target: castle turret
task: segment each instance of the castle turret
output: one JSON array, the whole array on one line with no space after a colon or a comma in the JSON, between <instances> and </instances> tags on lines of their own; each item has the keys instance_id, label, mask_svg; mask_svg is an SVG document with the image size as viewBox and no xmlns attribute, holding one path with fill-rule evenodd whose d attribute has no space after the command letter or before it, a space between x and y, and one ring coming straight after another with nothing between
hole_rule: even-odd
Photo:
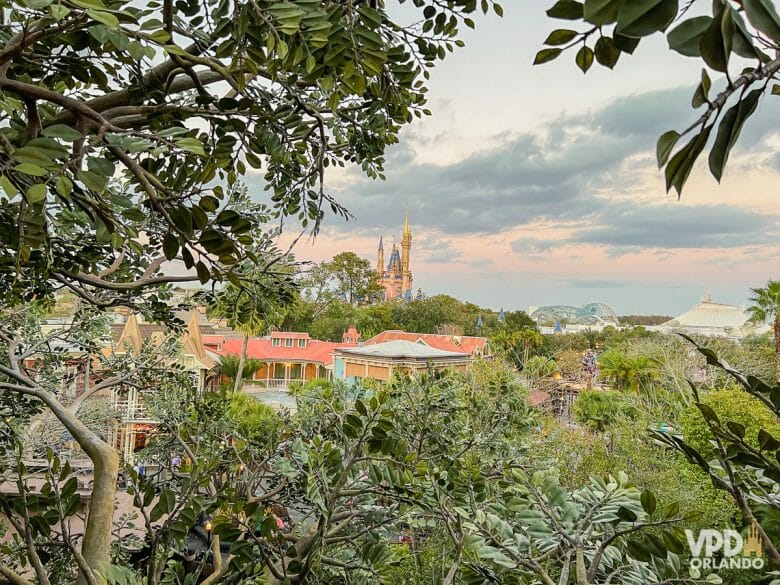
<instances>
[{"instance_id":1,"label":"castle turret","mask_svg":"<svg viewBox=\"0 0 780 585\"><path fill-rule=\"evenodd\" d=\"M403 295L407 294L411 295L412 283L412 278L410 268L410 257L412 242L412 232L409 224L408 211L405 215L404 227L401 245L401 262L402 284Z\"/></svg>"},{"instance_id":2,"label":"castle turret","mask_svg":"<svg viewBox=\"0 0 780 585\"><path fill-rule=\"evenodd\" d=\"M378 272L381 279L384 272L384 258L383 239L381 235L380 237L378 248L377 273Z\"/></svg>"}]
</instances>

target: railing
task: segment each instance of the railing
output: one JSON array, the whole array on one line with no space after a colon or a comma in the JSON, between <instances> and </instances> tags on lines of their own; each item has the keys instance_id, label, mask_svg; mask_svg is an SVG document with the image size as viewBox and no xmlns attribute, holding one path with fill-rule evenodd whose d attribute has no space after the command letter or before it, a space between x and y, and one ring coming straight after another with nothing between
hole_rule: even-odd
<instances>
[{"instance_id":1,"label":"railing","mask_svg":"<svg viewBox=\"0 0 780 585\"><path fill-rule=\"evenodd\" d=\"M146 407L141 400L133 403L124 398L117 398L114 402L114 407L120 414L123 421L149 421L154 420Z\"/></svg>"},{"instance_id":2,"label":"railing","mask_svg":"<svg viewBox=\"0 0 780 585\"><path fill-rule=\"evenodd\" d=\"M251 380L245 381L242 387L245 393L258 393L270 390L288 390L291 383L304 382L304 379L294 379L272 378L268 380Z\"/></svg>"}]
</instances>

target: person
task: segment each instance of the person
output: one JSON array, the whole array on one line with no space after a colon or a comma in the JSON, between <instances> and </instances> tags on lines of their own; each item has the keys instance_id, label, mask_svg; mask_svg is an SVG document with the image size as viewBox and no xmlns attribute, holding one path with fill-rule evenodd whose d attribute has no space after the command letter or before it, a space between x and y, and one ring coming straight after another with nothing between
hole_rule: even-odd
<instances>
[{"instance_id":1,"label":"person","mask_svg":"<svg viewBox=\"0 0 780 585\"><path fill-rule=\"evenodd\" d=\"M401 534L399 538L399 544L412 544L413 541L408 526L403 526Z\"/></svg>"},{"instance_id":2,"label":"person","mask_svg":"<svg viewBox=\"0 0 780 585\"><path fill-rule=\"evenodd\" d=\"M172 469L174 472L178 472L182 464L182 458L177 454L176 454L172 457L171 461L171 465Z\"/></svg>"}]
</instances>

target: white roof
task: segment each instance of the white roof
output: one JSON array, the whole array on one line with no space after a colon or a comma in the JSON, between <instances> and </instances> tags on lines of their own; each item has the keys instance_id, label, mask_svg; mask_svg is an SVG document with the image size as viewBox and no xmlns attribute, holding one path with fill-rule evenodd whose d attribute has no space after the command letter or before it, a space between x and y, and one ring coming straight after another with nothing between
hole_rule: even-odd
<instances>
[{"instance_id":1,"label":"white roof","mask_svg":"<svg viewBox=\"0 0 780 585\"><path fill-rule=\"evenodd\" d=\"M453 358L458 357L467 358L470 354L447 351L434 348L422 343L406 341L407 340L395 340L387 342L359 347L351 348L338 348L339 352L357 355L394 358L413 358L424 359Z\"/></svg>"},{"instance_id":2,"label":"white roof","mask_svg":"<svg viewBox=\"0 0 780 585\"><path fill-rule=\"evenodd\" d=\"M722 331L740 329L749 320L749 315L735 306L713 302L709 299L703 299L699 305L673 319L662 324L662 326L674 329L691 329L724 330Z\"/></svg>"}]
</instances>

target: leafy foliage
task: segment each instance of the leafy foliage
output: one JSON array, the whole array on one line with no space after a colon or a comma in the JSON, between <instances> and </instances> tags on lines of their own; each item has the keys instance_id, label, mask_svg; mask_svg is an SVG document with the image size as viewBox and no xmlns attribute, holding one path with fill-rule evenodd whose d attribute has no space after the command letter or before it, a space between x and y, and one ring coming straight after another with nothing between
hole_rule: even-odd
<instances>
[{"instance_id":1,"label":"leafy foliage","mask_svg":"<svg viewBox=\"0 0 780 585\"><path fill-rule=\"evenodd\" d=\"M385 146L397 142L400 128L425 113L425 82L432 67L463 42L456 37L462 25L474 26L471 15L501 8L491 2L415 2L413 25L396 22L381 4L349 4L305 0L236 2L205 0L181 3L169 0L142 6L127 0L55 3L8 0L2 6L8 17L0 27L0 153L3 165L0 174L0 274L4 304L49 297L63 285L91 304L110 306L117 304L142 305L159 316L165 312L164 295L138 293L161 283L188 281L242 283L244 262L254 263L264 244L253 231L271 219L290 220L316 232L328 210L344 217L350 215L325 189L327 169L355 163L370 177L382 177ZM242 175L262 169L267 197L248 206L241 184ZM175 276L159 270L165 260L180 260L189 272Z\"/></svg>"},{"instance_id":2,"label":"leafy foliage","mask_svg":"<svg viewBox=\"0 0 780 585\"><path fill-rule=\"evenodd\" d=\"M749 411L761 405L766 412L753 414L759 426L762 421L773 422L770 428L751 429L750 435L747 427L737 420L730 420L730 411L723 412L723 421L714 408L701 398L695 385L691 384L696 405L713 438L706 447L698 448L692 446L702 439L696 433L690 438L677 436L662 432L654 432L656 438L678 450L692 463L698 466L708 475L715 486L729 493L734 499L747 525L756 518L752 508L759 505L780 509L780 440L776 440L776 423L780 410L780 387L768 385L754 376L743 374L721 361L711 349L695 346L706 359L707 363L728 373L741 387L741 391L759 401L735 399L735 403L745 405ZM759 521L757 525L764 549L773 565L780 566L780 555L775 544ZM734 415L750 424L747 418L740 407Z\"/></svg>"},{"instance_id":3,"label":"leafy foliage","mask_svg":"<svg viewBox=\"0 0 780 585\"><path fill-rule=\"evenodd\" d=\"M621 392L610 390L587 390L580 393L574 403L572 409L575 419L580 422L591 426L601 432L608 426L621 418L637 418L637 408L629 402Z\"/></svg>"},{"instance_id":4,"label":"leafy foliage","mask_svg":"<svg viewBox=\"0 0 780 585\"><path fill-rule=\"evenodd\" d=\"M714 0L707 14L688 15L693 3L674 0L558 0L546 13L551 18L577 22L582 30L556 29L545 40L547 47L537 53L534 64L551 61L570 49L576 49L574 62L586 74L595 60L603 67L613 69L621 57L632 55L642 40L659 32L665 34L670 50L702 61L702 74L692 98L692 108L704 107L704 113L683 132L669 131L660 137L657 144L658 167L665 168L667 190L673 188L680 194L694 164L706 147L711 135L715 137L710 146L708 160L710 173L720 182L732 149L739 137L743 127L766 95L776 93L770 82L777 77L780 65L774 51L780 46L780 19L773 2L766 0L749 0L734 2ZM725 89L711 96L712 82L708 70L723 74ZM679 146L682 139L689 135L687 142Z\"/></svg>"}]
</instances>

